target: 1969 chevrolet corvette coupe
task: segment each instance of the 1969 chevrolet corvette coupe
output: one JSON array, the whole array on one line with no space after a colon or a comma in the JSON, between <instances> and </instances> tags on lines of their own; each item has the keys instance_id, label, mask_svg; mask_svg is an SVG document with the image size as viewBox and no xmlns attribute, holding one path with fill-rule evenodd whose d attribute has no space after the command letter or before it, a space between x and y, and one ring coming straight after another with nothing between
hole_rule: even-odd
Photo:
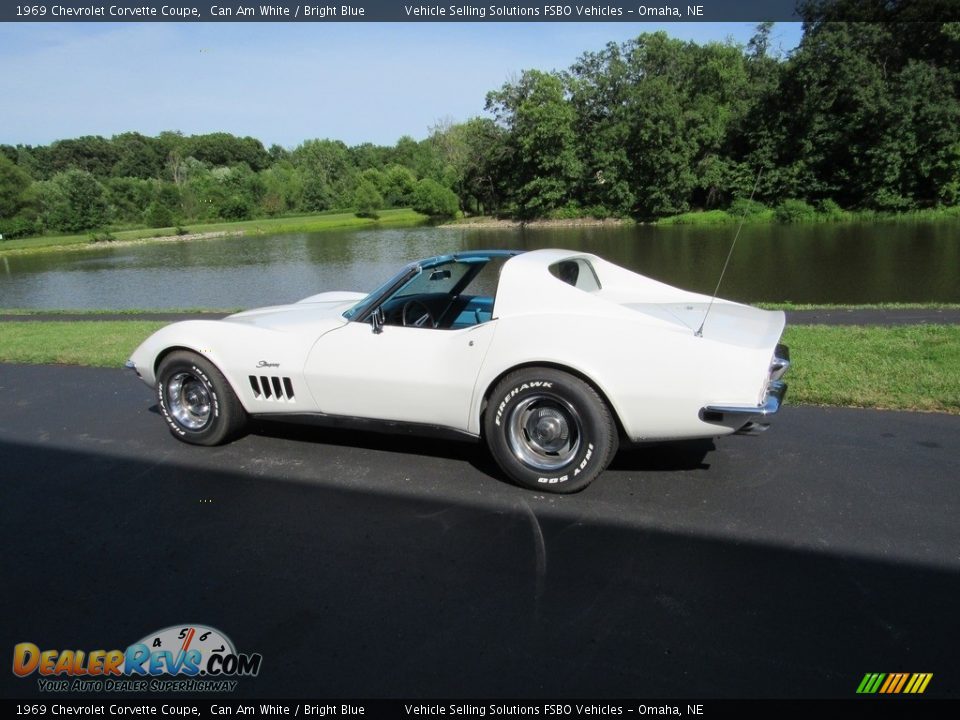
<instances>
[{"instance_id":1,"label":"1969 chevrolet corvette coupe","mask_svg":"<svg viewBox=\"0 0 960 720\"><path fill-rule=\"evenodd\" d=\"M790 364L787 349L778 343L785 324L784 315L678 289L635 273L587 253L550 249L526 252L475 251L435 257L410 264L371 293L325 292L288 305L249 310L216 321L194 320L172 324L155 333L136 349L127 365L156 392L162 414L175 438L198 445L217 445L238 436L249 416L356 426L448 431L484 440L503 472L522 486L563 494L583 489L605 469L622 441L631 443L716 436L762 430L780 407L787 386L780 380Z\"/></svg>"}]
</instances>

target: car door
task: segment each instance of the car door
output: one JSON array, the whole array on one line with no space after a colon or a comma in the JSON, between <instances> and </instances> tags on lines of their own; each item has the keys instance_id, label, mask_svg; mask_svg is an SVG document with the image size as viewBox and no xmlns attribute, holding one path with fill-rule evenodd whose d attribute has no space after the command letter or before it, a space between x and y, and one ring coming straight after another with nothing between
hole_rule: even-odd
<instances>
[{"instance_id":1,"label":"car door","mask_svg":"<svg viewBox=\"0 0 960 720\"><path fill-rule=\"evenodd\" d=\"M466 430L473 391L482 362L493 338L496 320L455 330L386 325L376 334L367 322L351 322L322 336L310 351L305 368L307 383L320 411L326 414L421 423Z\"/></svg>"}]
</instances>

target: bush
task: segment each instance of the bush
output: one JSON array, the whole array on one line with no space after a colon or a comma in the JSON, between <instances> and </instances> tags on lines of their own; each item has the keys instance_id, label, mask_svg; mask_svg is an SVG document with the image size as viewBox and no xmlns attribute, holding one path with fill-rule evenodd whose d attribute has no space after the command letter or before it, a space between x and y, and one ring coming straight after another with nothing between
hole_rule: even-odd
<instances>
[{"instance_id":1,"label":"bush","mask_svg":"<svg viewBox=\"0 0 960 720\"><path fill-rule=\"evenodd\" d=\"M375 219L379 218L378 211L383 205L383 198L370 180L365 179L360 182L355 193L354 199L354 203L357 209L355 213L357 217L363 217Z\"/></svg>"},{"instance_id":2,"label":"bush","mask_svg":"<svg viewBox=\"0 0 960 720\"><path fill-rule=\"evenodd\" d=\"M584 214L583 210L576 202L569 202L563 206L550 210L547 214L547 218L553 220L580 219Z\"/></svg>"},{"instance_id":3,"label":"bush","mask_svg":"<svg viewBox=\"0 0 960 720\"><path fill-rule=\"evenodd\" d=\"M98 231L90 234L90 243L114 242L117 238L113 234L108 231Z\"/></svg>"},{"instance_id":4,"label":"bush","mask_svg":"<svg viewBox=\"0 0 960 720\"><path fill-rule=\"evenodd\" d=\"M829 198L826 198L817 203L817 212L826 220L838 220L843 218L845 214L841 207L833 200Z\"/></svg>"},{"instance_id":5,"label":"bush","mask_svg":"<svg viewBox=\"0 0 960 720\"><path fill-rule=\"evenodd\" d=\"M168 227L174 225L174 219L173 214L169 208L155 201L149 205L144 215L144 221L150 227L155 228Z\"/></svg>"},{"instance_id":6,"label":"bush","mask_svg":"<svg viewBox=\"0 0 960 720\"><path fill-rule=\"evenodd\" d=\"M6 219L0 219L0 235L4 241L39 234L41 229L36 221L23 215L19 215L15 217Z\"/></svg>"},{"instance_id":7,"label":"bush","mask_svg":"<svg viewBox=\"0 0 960 720\"><path fill-rule=\"evenodd\" d=\"M795 223L816 220L816 212L814 208L803 200L795 199L788 199L781 202L775 209L775 216L777 221L783 223Z\"/></svg>"},{"instance_id":8,"label":"bush","mask_svg":"<svg viewBox=\"0 0 960 720\"><path fill-rule=\"evenodd\" d=\"M459 199L453 191L428 178L419 181L414 189L412 206L415 211L431 216L440 217L454 217L459 209Z\"/></svg>"},{"instance_id":9,"label":"bush","mask_svg":"<svg viewBox=\"0 0 960 720\"><path fill-rule=\"evenodd\" d=\"M37 195L45 225L51 229L64 232L79 232L103 226L107 220L108 208L103 188L93 175L83 170L71 169L55 175L50 181L34 183L32 187L37 188Z\"/></svg>"},{"instance_id":10,"label":"bush","mask_svg":"<svg viewBox=\"0 0 960 720\"><path fill-rule=\"evenodd\" d=\"M603 220L615 216L615 213L605 206L598 204L585 208L584 213L597 220Z\"/></svg>"},{"instance_id":11,"label":"bush","mask_svg":"<svg viewBox=\"0 0 960 720\"><path fill-rule=\"evenodd\" d=\"M768 208L761 202L744 198L739 198L731 203L728 210L729 214L737 218L750 218L758 216L768 212Z\"/></svg>"},{"instance_id":12,"label":"bush","mask_svg":"<svg viewBox=\"0 0 960 720\"><path fill-rule=\"evenodd\" d=\"M219 211L220 217L226 220L232 220L237 221L251 219L253 211L252 203L246 198L239 195L233 195L225 200Z\"/></svg>"},{"instance_id":13,"label":"bush","mask_svg":"<svg viewBox=\"0 0 960 720\"><path fill-rule=\"evenodd\" d=\"M902 212L910 209L912 203L906 198L894 191L885 188L877 191L873 194L870 200L870 205L875 209L887 212Z\"/></svg>"}]
</instances>

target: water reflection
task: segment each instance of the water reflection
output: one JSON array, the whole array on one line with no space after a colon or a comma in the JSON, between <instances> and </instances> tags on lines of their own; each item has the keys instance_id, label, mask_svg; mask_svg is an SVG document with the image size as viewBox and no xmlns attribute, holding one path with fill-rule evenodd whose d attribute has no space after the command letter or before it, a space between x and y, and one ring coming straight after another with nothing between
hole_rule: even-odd
<instances>
[{"instance_id":1,"label":"water reflection","mask_svg":"<svg viewBox=\"0 0 960 720\"><path fill-rule=\"evenodd\" d=\"M693 290L712 292L733 236L734 228L640 227L500 230L452 229L429 227L248 237L103 248L86 251L3 257L0 275L0 308L101 308L244 307L287 302L327 289L369 290L410 260L463 249L560 247L590 251L655 278ZM960 222L902 223L744 227L720 295L744 301L844 302L960 302L960 253L957 239Z\"/></svg>"}]
</instances>

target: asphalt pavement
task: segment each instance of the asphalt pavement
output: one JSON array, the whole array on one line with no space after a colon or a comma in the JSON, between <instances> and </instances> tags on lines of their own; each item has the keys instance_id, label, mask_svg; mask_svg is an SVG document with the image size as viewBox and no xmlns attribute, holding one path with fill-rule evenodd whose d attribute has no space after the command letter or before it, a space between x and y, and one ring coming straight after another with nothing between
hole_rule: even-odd
<instances>
[{"instance_id":1,"label":"asphalt pavement","mask_svg":"<svg viewBox=\"0 0 960 720\"><path fill-rule=\"evenodd\" d=\"M178 442L168 434L149 389L123 370L0 365L0 540L4 549L0 577L0 651L26 640L46 648L121 649L158 629L189 622L211 625L230 637L239 651L263 653L260 675L240 681L238 696L385 697L851 697L866 672L933 672L928 696L959 696L955 638L960 637L960 416L787 406L764 435L672 444L621 452L610 469L582 494L559 497L528 492L504 481L482 448L473 444L268 424L224 448L196 448ZM0 672L3 697L37 695L37 680L17 678Z\"/></svg>"}]
</instances>

